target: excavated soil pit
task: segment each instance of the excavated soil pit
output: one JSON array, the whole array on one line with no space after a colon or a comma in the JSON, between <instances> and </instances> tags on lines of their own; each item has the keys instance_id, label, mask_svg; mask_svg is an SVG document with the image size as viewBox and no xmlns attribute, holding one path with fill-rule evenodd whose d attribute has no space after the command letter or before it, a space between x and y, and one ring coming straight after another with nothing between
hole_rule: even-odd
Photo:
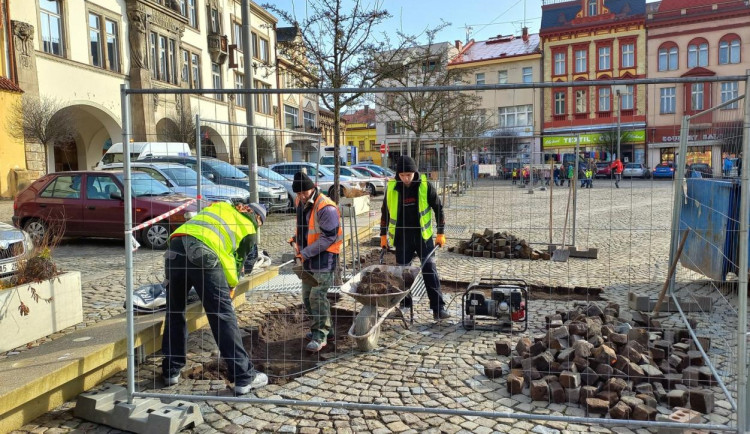
<instances>
[{"instance_id":1,"label":"excavated soil pit","mask_svg":"<svg viewBox=\"0 0 750 434\"><path fill-rule=\"evenodd\" d=\"M256 369L269 375L269 382L273 384L283 384L314 369L321 363L353 352L356 346L352 339L348 337L348 331L353 322L355 314L349 310L332 307L331 312L335 339L330 339L325 347L318 353L310 353L304 349L309 341L304 337L310 330L311 321L304 313L304 308L300 305L267 314L259 328L245 329L250 332L242 340ZM197 379L227 379L227 367L223 361L212 361L193 368L187 377Z\"/></svg>"}]
</instances>

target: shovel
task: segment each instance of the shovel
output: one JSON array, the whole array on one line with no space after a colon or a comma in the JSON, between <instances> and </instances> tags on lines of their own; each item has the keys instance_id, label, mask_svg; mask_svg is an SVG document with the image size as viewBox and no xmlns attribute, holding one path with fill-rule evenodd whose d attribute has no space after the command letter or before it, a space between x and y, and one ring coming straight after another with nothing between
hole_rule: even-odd
<instances>
[{"instance_id":1,"label":"shovel","mask_svg":"<svg viewBox=\"0 0 750 434\"><path fill-rule=\"evenodd\" d=\"M571 199L571 193L573 188L568 190L568 195L566 207L566 211L564 221L562 239L561 248L553 251L551 259L556 262L567 262L570 255L570 252L568 248L565 244L566 231L568 218Z\"/></svg>"},{"instance_id":2,"label":"shovel","mask_svg":"<svg viewBox=\"0 0 750 434\"><path fill-rule=\"evenodd\" d=\"M312 274L305 270L301 261L297 258L295 258L295 264L292 268L292 270L303 283L314 287L319 285L319 283ZM296 254L298 249L295 242L290 240L289 243L293 248Z\"/></svg>"}]
</instances>

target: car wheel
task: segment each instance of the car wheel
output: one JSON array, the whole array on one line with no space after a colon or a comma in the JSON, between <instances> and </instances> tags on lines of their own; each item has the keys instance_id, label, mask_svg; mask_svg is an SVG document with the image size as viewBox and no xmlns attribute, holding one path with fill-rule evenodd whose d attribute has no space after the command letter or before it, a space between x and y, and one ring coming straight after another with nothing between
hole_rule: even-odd
<instances>
[{"instance_id":1,"label":"car wheel","mask_svg":"<svg viewBox=\"0 0 750 434\"><path fill-rule=\"evenodd\" d=\"M170 233L168 226L164 224L155 224L143 230L141 235L142 241L145 247L155 250L165 250L167 246L167 243Z\"/></svg>"},{"instance_id":2,"label":"car wheel","mask_svg":"<svg viewBox=\"0 0 750 434\"><path fill-rule=\"evenodd\" d=\"M370 196L376 196L377 191L374 185L370 183L370 184L367 185L367 190Z\"/></svg>"},{"instance_id":3,"label":"car wheel","mask_svg":"<svg viewBox=\"0 0 750 434\"><path fill-rule=\"evenodd\" d=\"M47 234L47 226L42 220L34 218L30 220L25 224L24 229L31 237L36 245L40 245L43 241Z\"/></svg>"},{"instance_id":4,"label":"car wheel","mask_svg":"<svg viewBox=\"0 0 750 434\"><path fill-rule=\"evenodd\" d=\"M288 195L287 210L287 212L292 212L294 209L294 201L291 195Z\"/></svg>"}]
</instances>

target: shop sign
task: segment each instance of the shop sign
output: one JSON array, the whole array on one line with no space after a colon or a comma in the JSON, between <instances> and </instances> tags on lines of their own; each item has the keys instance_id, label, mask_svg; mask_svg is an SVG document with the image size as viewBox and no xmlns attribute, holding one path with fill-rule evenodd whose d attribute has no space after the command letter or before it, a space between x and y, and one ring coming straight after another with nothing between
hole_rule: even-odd
<instances>
[{"instance_id":1,"label":"shop sign","mask_svg":"<svg viewBox=\"0 0 750 434\"><path fill-rule=\"evenodd\" d=\"M616 131L603 133L588 133L579 135L580 141L580 146L589 146L607 144L614 138L616 141ZM578 139L576 136L547 136L543 137L543 148L551 148L575 147ZM645 144L645 130L621 131L621 144Z\"/></svg>"}]
</instances>

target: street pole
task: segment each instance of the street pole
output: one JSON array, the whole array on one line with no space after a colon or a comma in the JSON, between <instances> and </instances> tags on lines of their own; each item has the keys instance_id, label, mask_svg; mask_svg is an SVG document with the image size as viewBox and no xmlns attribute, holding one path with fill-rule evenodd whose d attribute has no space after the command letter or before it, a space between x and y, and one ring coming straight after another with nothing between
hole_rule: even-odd
<instances>
[{"instance_id":1,"label":"street pole","mask_svg":"<svg viewBox=\"0 0 750 434\"><path fill-rule=\"evenodd\" d=\"M750 427L750 404L748 400L748 391L749 393L747 366L747 322L748 314L747 310L748 294L748 242L750 219L750 164L744 163L741 169L740 205L739 238L738 301L738 330L737 334L738 352L738 431L747 432ZM745 111L744 116L742 152L743 157L750 155L750 91L750 77L745 82Z\"/></svg>"},{"instance_id":2,"label":"street pole","mask_svg":"<svg viewBox=\"0 0 750 434\"><path fill-rule=\"evenodd\" d=\"M576 133L576 138L575 157L574 164L574 175L572 188L573 188L572 195L573 193L573 204L572 219L571 244L574 248L576 245L576 232L577 210L577 198L578 180L579 166L580 142L580 133Z\"/></svg>"},{"instance_id":3,"label":"street pole","mask_svg":"<svg viewBox=\"0 0 750 434\"><path fill-rule=\"evenodd\" d=\"M245 96L246 122L247 126L246 137L248 148L249 184L250 202L259 203L257 170L258 172L257 157L257 152L253 128L254 124L254 101L253 94L248 92ZM249 91L253 90L253 75L252 60L251 25L250 0L242 0L241 10L242 20L242 34L244 57L243 55L244 83L244 89Z\"/></svg>"},{"instance_id":4,"label":"street pole","mask_svg":"<svg viewBox=\"0 0 750 434\"><path fill-rule=\"evenodd\" d=\"M616 90L618 108L617 127L617 149L616 158L621 159L620 149L621 145L621 94L619 89Z\"/></svg>"}]
</instances>

